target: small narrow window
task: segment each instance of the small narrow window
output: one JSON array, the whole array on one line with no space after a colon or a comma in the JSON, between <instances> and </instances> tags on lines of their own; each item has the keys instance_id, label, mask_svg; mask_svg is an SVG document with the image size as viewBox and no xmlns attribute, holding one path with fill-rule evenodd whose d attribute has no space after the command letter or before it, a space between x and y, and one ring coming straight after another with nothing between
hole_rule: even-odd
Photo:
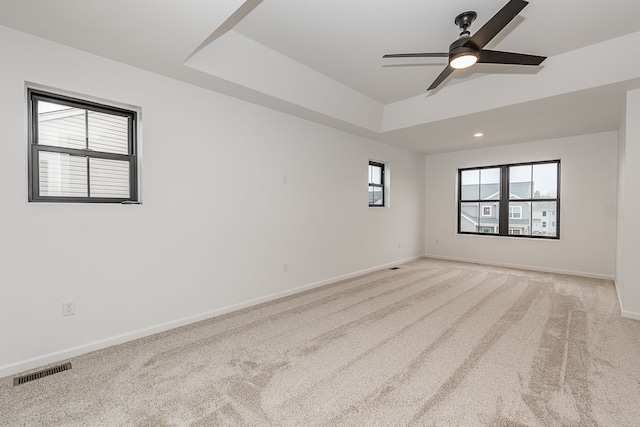
<instances>
[{"instance_id":1,"label":"small narrow window","mask_svg":"<svg viewBox=\"0 0 640 427\"><path fill-rule=\"evenodd\" d=\"M29 202L87 202L120 203L127 201L137 201L136 112L83 100L29 89L28 93L29 103Z\"/></svg>"},{"instance_id":2,"label":"small narrow window","mask_svg":"<svg viewBox=\"0 0 640 427\"><path fill-rule=\"evenodd\" d=\"M382 163L371 161L369 162L368 197L370 207L385 207L385 165Z\"/></svg>"}]
</instances>

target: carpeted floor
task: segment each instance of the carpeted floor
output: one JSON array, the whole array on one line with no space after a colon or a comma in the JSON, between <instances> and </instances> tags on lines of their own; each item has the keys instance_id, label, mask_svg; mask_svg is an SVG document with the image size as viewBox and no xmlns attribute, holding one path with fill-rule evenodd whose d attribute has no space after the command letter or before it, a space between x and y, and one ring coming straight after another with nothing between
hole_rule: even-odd
<instances>
[{"instance_id":1,"label":"carpeted floor","mask_svg":"<svg viewBox=\"0 0 640 427\"><path fill-rule=\"evenodd\" d=\"M15 387L11 378L0 379L0 426L166 426L218 426L235 425L268 426L394 426L398 425L443 426L640 426L640 322L621 318L614 286L608 281L425 259L404 265L398 270L383 270L150 337L71 359L74 369Z\"/></svg>"}]
</instances>

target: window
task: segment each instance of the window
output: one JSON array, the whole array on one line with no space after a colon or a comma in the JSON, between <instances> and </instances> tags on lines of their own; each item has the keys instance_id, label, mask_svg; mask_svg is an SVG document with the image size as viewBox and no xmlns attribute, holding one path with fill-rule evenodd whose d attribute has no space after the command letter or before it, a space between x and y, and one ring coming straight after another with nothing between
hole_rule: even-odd
<instances>
[{"instance_id":1,"label":"window","mask_svg":"<svg viewBox=\"0 0 640 427\"><path fill-rule=\"evenodd\" d=\"M495 214L488 216L484 215L486 207L491 211L490 205L494 205L499 206L496 202L500 200L501 195L500 180L500 168L485 168L460 171L460 180L465 184L460 186L460 192L459 217L463 219L459 223L459 231L464 232L488 234L499 234L499 209L495 209Z\"/></svg>"},{"instance_id":2,"label":"window","mask_svg":"<svg viewBox=\"0 0 640 427\"><path fill-rule=\"evenodd\" d=\"M560 208L560 160L462 169L458 170L458 234L488 234L506 236L549 238L559 239L559 221L547 222L548 216L557 216Z\"/></svg>"},{"instance_id":3,"label":"window","mask_svg":"<svg viewBox=\"0 0 640 427\"><path fill-rule=\"evenodd\" d=\"M83 100L52 94L30 89L28 93L29 105L29 201L40 202L93 202L116 203L137 201L136 112Z\"/></svg>"},{"instance_id":4,"label":"window","mask_svg":"<svg viewBox=\"0 0 640 427\"><path fill-rule=\"evenodd\" d=\"M385 193L384 189L385 183L385 165L382 163L371 161L369 163L368 196L370 207L385 207Z\"/></svg>"},{"instance_id":5,"label":"window","mask_svg":"<svg viewBox=\"0 0 640 427\"><path fill-rule=\"evenodd\" d=\"M509 206L509 218L518 219L522 218L522 207L520 206Z\"/></svg>"}]
</instances>

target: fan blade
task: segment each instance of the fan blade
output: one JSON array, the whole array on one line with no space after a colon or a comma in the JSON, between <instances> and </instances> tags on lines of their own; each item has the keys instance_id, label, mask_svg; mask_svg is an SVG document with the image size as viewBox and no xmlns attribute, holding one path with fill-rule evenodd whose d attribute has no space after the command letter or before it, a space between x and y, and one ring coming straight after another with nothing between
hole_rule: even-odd
<instances>
[{"instance_id":1,"label":"fan blade","mask_svg":"<svg viewBox=\"0 0 640 427\"><path fill-rule=\"evenodd\" d=\"M401 54L387 54L382 57L385 58L399 58L420 57L447 57L450 55L447 53L403 53Z\"/></svg>"},{"instance_id":2,"label":"fan blade","mask_svg":"<svg viewBox=\"0 0 640 427\"><path fill-rule=\"evenodd\" d=\"M448 65L440 74L429 87L427 91L434 89L440 85L454 70L455 69Z\"/></svg>"},{"instance_id":3,"label":"fan blade","mask_svg":"<svg viewBox=\"0 0 640 427\"><path fill-rule=\"evenodd\" d=\"M508 64L523 65L529 65L536 66L541 64L547 57L541 56L508 52L489 50L481 50L479 53L478 63Z\"/></svg>"},{"instance_id":4,"label":"fan blade","mask_svg":"<svg viewBox=\"0 0 640 427\"><path fill-rule=\"evenodd\" d=\"M509 24L528 3L526 0L511 0L466 42L465 46L481 49L491 40L508 24Z\"/></svg>"}]
</instances>

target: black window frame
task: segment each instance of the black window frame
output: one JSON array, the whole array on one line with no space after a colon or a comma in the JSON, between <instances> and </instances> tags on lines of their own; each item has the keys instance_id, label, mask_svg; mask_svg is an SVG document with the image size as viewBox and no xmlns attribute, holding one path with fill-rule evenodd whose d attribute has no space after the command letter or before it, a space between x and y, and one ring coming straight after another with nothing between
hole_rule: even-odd
<instances>
[{"instance_id":1,"label":"black window frame","mask_svg":"<svg viewBox=\"0 0 640 427\"><path fill-rule=\"evenodd\" d=\"M368 166L380 167L381 171L381 184L376 183L372 183L370 178L368 178L369 184L368 182L368 187L376 187L381 189L382 199L382 204L371 204L369 201L368 207L386 207L385 176L385 163L369 160Z\"/></svg>"},{"instance_id":2,"label":"black window frame","mask_svg":"<svg viewBox=\"0 0 640 427\"><path fill-rule=\"evenodd\" d=\"M27 90L28 108L28 141L29 145L28 156L28 202L84 203L139 203L138 194L137 137L137 112L135 111L82 99L30 88ZM82 149L42 145L38 143L38 112L36 106L37 101L47 102L128 118L128 154L111 153L88 149ZM47 152L62 153L81 157L125 161L129 162L129 197L91 197L89 176L87 182L88 197L52 196L41 196L39 192L39 152ZM87 168L87 176L91 170Z\"/></svg>"},{"instance_id":3,"label":"black window frame","mask_svg":"<svg viewBox=\"0 0 640 427\"><path fill-rule=\"evenodd\" d=\"M556 240L560 240L560 226L561 172L561 160L552 160L504 164L478 167L462 168L458 169L458 195L457 200L458 204L457 215L457 233L465 235L474 235L525 238ZM490 202L497 202L499 214L498 223L498 233L489 233L465 231L461 231L461 227L462 207L463 203L487 203L489 200L473 199L462 199L462 173L467 170L500 169L500 198ZM517 166L532 166L542 164L557 164L557 185L556 198L533 198L534 194L531 194L531 198L525 199L511 199L509 196L509 168ZM530 234L509 234L509 202L515 200L522 202L556 202L556 229L555 236Z\"/></svg>"}]
</instances>

